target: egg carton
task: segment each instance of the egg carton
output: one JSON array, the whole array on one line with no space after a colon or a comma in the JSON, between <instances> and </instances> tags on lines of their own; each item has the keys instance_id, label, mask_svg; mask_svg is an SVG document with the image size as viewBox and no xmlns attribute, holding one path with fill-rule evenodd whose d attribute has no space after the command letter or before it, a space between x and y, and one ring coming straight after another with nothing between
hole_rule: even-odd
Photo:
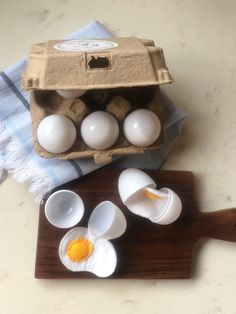
<instances>
[{"instance_id":1,"label":"egg carton","mask_svg":"<svg viewBox=\"0 0 236 314\"><path fill-rule=\"evenodd\" d=\"M132 110L137 109L137 102L135 106L119 93L117 94L118 91L110 91L112 95L110 100L107 105L100 104L99 109L111 113L117 120L120 127L120 134L116 143L110 148L103 151L97 151L89 147L85 144L80 136L79 128L82 121L87 115L93 111L98 110L98 107L88 101L90 97L88 94L86 97L73 99L66 99L62 97L54 91L31 91L30 96L33 135L35 148L36 153L42 157L47 158L55 157L62 160L84 158L93 157L97 164L111 161L113 156L119 155L138 154L144 153L145 149L156 149L163 143L163 129L157 141L147 148L134 146L129 143L123 135L122 126L124 119ZM59 114L64 115L70 119L75 125L78 131L77 139L74 145L67 152L59 154L52 154L43 149L38 142L37 137L37 131L39 123L47 116L51 114ZM159 95L159 89L155 87L153 99L145 106L143 105L140 107L149 109L155 113L162 122L162 107ZM134 95L137 95L138 90L134 90ZM125 91L122 91L123 96Z\"/></svg>"},{"instance_id":2,"label":"egg carton","mask_svg":"<svg viewBox=\"0 0 236 314\"><path fill-rule=\"evenodd\" d=\"M30 100L33 134L36 153L42 157L48 158L55 157L59 159L73 159L93 157L96 163L110 162L115 155L143 154L145 150L158 148L163 142L163 129L158 139L151 145L147 147L138 147L130 144L123 135L122 127L125 117L132 111L139 108L147 108L154 112L162 122L162 107L159 92L159 85L172 82L173 80L166 66L162 48L155 47L153 40L140 39L134 37L130 38L99 39L91 40L50 41L33 45L30 52L27 69L22 76L22 87L30 92ZM78 131L77 140L71 149L62 154L53 154L46 151L39 145L36 134L39 123L49 114L60 114L64 115L73 121ZM79 129L82 121L90 112L103 110L112 114L118 121L120 128L120 134L116 143L108 149L101 151L94 150L87 146L81 139ZM71 90L75 89L88 90L83 97L72 99L65 99L55 92L59 90Z\"/></svg>"}]
</instances>

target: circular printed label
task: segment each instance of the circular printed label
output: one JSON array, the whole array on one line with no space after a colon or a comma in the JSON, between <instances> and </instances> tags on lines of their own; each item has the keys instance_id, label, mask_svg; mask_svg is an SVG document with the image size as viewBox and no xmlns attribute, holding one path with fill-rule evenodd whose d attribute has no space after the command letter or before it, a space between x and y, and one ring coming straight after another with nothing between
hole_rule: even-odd
<instances>
[{"instance_id":1,"label":"circular printed label","mask_svg":"<svg viewBox=\"0 0 236 314\"><path fill-rule=\"evenodd\" d=\"M91 40L87 39L89 40L71 40L59 43L55 45L54 46L55 49L63 51L95 51L100 50L111 49L117 47L118 45L117 43L109 41L95 40Z\"/></svg>"}]
</instances>

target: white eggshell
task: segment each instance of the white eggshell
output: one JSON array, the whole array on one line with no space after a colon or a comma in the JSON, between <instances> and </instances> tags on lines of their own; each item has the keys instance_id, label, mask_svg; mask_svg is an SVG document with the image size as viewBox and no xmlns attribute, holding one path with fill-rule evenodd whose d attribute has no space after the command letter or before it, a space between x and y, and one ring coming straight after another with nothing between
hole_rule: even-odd
<instances>
[{"instance_id":1,"label":"white eggshell","mask_svg":"<svg viewBox=\"0 0 236 314\"><path fill-rule=\"evenodd\" d=\"M99 277L107 277L111 275L115 270L117 263L117 257L116 252L112 244L108 241L104 239L95 239L89 232L87 228L79 227L70 230L62 239L59 246L59 256L61 261L67 269L76 272L86 271L94 274ZM92 254L88 258L87 260L79 263L73 262L68 258L67 253L67 247L70 241L74 239L80 238L81 237L87 239L93 243L94 247Z\"/></svg>"},{"instance_id":2,"label":"white eggshell","mask_svg":"<svg viewBox=\"0 0 236 314\"><path fill-rule=\"evenodd\" d=\"M60 190L53 193L47 200L45 206L45 214L47 219L50 223L56 227L61 228L69 228L74 226L79 223L83 216L84 212L84 204L82 200L79 195L72 191L68 190Z\"/></svg>"},{"instance_id":3,"label":"white eggshell","mask_svg":"<svg viewBox=\"0 0 236 314\"><path fill-rule=\"evenodd\" d=\"M167 196L167 202L165 202L162 215L155 217L157 218L150 219L154 222L158 224L165 225L170 224L177 220L179 217L182 211L182 203L179 197L175 192L170 189L166 188L163 188L159 190L161 191L161 192L166 194Z\"/></svg>"},{"instance_id":4,"label":"white eggshell","mask_svg":"<svg viewBox=\"0 0 236 314\"><path fill-rule=\"evenodd\" d=\"M133 168L128 168L121 173L118 180L118 188L119 192L122 202L126 205L127 200L133 195L137 192L146 187L150 187L155 188L156 184L152 178L143 171L139 169Z\"/></svg>"},{"instance_id":5,"label":"white eggshell","mask_svg":"<svg viewBox=\"0 0 236 314\"><path fill-rule=\"evenodd\" d=\"M126 219L124 215L120 209L113 203L109 201L103 201L95 207L89 219L88 228L92 235L96 238L101 238L109 240L117 238L121 236L125 232L127 225Z\"/></svg>"},{"instance_id":6,"label":"white eggshell","mask_svg":"<svg viewBox=\"0 0 236 314\"><path fill-rule=\"evenodd\" d=\"M70 149L73 145L76 139L76 129L74 125L71 120L64 116L55 114L54 115L50 115L43 119L40 123L37 130L37 137L38 141L42 148L51 153L62 153Z\"/></svg>"},{"instance_id":7,"label":"white eggshell","mask_svg":"<svg viewBox=\"0 0 236 314\"><path fill-rule=\"evenodd\" d=\"M138 146L143 146L141 147L149 146L155 142L158 138L160 134L161 130L161 124L158 116L151 111L146 109L139 109L130 113L125 119L123 128L126 139L132 144Z\"/></svg>"},{"instance_id":8,"label":"white eggshell","mask_svg":"<svg viewBox=\"0 0 236 314\"><path fill-rule=\"evenodd\" d=\"M84 141L87 145L93 149L98 150L104 150L110 147L117 141L119 134L119 127L117 122L113 116L110 113L102 111L97 111L90 114L82 121L81 128L81 135Z\"/></svg>"},{"instance_id":9,"label":"white eggshell","mask_svg":"<svg viewBox=\"0 0 236 314\"><path fill-rule=\"evenodd\" d=\"M64 98L76 98L82 96L86 91L87 90L76 89L74 90L56 90L57 93Z\"/></svg>"},{"instance_id":10,"label":"white eggshell","mask_svg":"<svg viewBox=\"0 0 236 314\"><path fill-rule=\"evenodd\" d=\"M180 199L177 194L173 191L167 188L163 188L159 190L155 189L157 184L144 172L138 169L130 168L123 171L120 175L118 182L118 190L122 201L131 212L135 214L149 219L155 223L164 225L169 224L177 220L181 213L182 209L182 204ZM156 195L159 199L151 198L146 196L145 192L151 193L152 195Z\"/></svg>"},{"instance_id":11,"label":"white eggshell","mask_svg":"<svg viewBox=\"0 0 236 314\"><path fill-rule=\"evenodd\" d=\"M141 189L143 190L140 190L134 194L126 201L126 205L129 210L135 214L145 218L147 218L153 221L152 219L158 217L163 214L164 210L163 201L161 200L150 199L144 195L144 190L146 189ZM154 189L148 188L151 190L155 191Z\"/></svg>"}]
</instances>

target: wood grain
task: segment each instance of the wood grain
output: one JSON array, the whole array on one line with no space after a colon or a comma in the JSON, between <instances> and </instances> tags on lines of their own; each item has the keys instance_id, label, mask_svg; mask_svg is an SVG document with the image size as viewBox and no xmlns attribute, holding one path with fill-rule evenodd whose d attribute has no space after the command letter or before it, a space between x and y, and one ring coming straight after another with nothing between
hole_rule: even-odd
<instances>
[{"instance_id":1,"label":"wood grain","mask_svg":"<svg viewBox=\"0 0 236 314\"><path fill-rule=\"evenodd\" d=\"M77 192L82 198L85 204L86 212L79 226L87 226L88 219L94 207L103 200L110 200L119 206L123 211L127 219L128 226L127 231L121 238L112 241L117 251L118 261L116 272L110 278L162 279L173 278L183 279L192 277L192 264L194 245L200 238L208 237L236 242L236 209L229 209L215 212L205 213L197 211L194 195L194 181L192 172L176 171L151 171L145 170L157 183L159 187L167 186L177 192L183 202L183 210L179 219L173 224L166 226L161 226L133 214L122 204L118 194L117 183L121 169L104 168L56 189L66 188ZM98 278L89 273L73 273L66 269L61 263L58 256L58 247L61 239L68 230L56 228L49 224L44 213L44 206L49 193L42 201L40 207L35 273L35 278Z\"/></svg>"}]
</instances>

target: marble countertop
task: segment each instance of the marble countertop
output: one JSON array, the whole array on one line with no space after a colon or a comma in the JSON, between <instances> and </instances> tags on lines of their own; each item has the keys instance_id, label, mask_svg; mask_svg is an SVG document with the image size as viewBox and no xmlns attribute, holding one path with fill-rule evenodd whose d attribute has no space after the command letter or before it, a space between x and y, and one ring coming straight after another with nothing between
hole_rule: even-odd
<instances>
[{"instance_id":1,"label":"marble countertop","mask_svg":"<svg viewBox=\"0 0 236 314\"><path fill-rule=\"evenodd\" d=\"M26 0L12 1L1 1L0 8L1 70L26 55L32 42L38 42L53 38L60 38L84 25L93 19L97 19L119 36L136 36L154 39L157 44L164 48L167 64L175 80L173 84L164 87L165 92L180 107L185 110L188 115L182 134L164 165L164 169L179 170L189 170L195 172L196 194L199 208L204 211L216 210L236 206L236 157L236 18L236 2L232 0L220 1L204 0L148 0L136 1L110 0L90 1L74 0L32 1ZM72 280L34 280L34 270L38 216L38 206L27 192L27 188L8 177L0 186L0 220L1 230L0 243L1 251L0 274L0 306L2 314L67 313L115 313L197 313L214 313L235 314L236 268L236 243L208 240L196 248L194 268L195 278L188 280L90 280L86 281Z\"/></svg>"}]
</instances>

